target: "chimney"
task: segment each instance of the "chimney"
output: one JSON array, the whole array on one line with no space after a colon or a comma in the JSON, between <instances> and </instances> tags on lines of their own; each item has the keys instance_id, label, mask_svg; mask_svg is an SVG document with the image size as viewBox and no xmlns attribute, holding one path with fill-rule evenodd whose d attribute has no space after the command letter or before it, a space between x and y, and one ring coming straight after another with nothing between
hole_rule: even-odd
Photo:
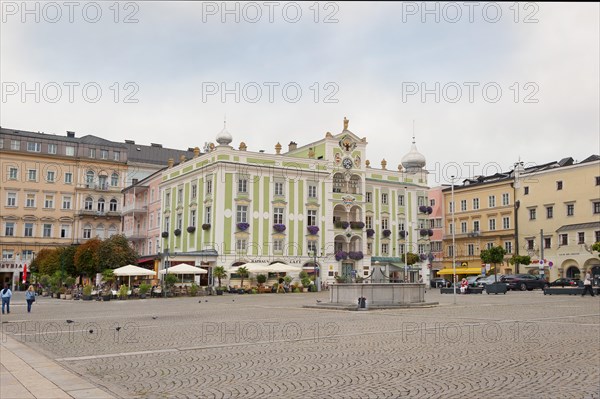
<instances>
[{"instance_id":1,"label":"chimney","mask_svg":"<svg viewBox=\"0 0 600 399\"><path fill-rule=\"evenodd\" d=\"M168 163L168 168L172 168L174 164L174 162L173 158L169 158Z\"/></svg>"},{"instance_id":2,"label":"chimney","mask_svg":"<svg viewBox=\"0 0 600 399\"><path fill-rule=\"evenodd\" d=\"M297 149L297 143L292 141L289 144L289 151L292 151Z\"/></svg>"},{"instance_id":3,"label":"chimney","mask_svg":"<svg viewBox=\"0 0 600 399\"><path fill-rule=\"evenodd\" d=\"M67 131L67 137L72 138L76 137L75 136L75 132L71 131Z\"/></svg>"}]
</instances>

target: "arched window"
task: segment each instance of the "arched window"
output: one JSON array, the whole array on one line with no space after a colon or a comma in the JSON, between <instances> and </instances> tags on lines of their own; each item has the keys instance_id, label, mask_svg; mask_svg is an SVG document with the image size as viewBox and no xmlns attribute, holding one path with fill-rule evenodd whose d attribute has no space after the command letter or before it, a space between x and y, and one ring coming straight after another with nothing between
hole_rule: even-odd
<instances>
[{"instance_id":1,"label":"arched window","mask_svg":"<svg viewBox=\"0 0 600 399\"><path fill-rule=\"evenodd\" d=\"M333 192L336 193L342 193L345 186L345 182L344 175L340 173L336 173L333 177Z\"/></svg>"},{"instance_id":2,"label":"arched window","mask_svg":"<svg viewBox=\"0 0 600 399\"><path fill-rule=\"evenodd\" d=\"M98 212L104 212L105 208L105 200L102 198L101 197L98 201L98 203L97 208Z\"/></svg>"},{"instance_id":3,"label":"arched window","mask_svg":"<svg viewBox=\"0 0 600 399\"><path fill-rule=\"evenodd\" d=\"M109 211L114 212L118 211L117 210L117 200L115 199L111 199L109 205Z\"/></svg>"},{"instance_id":4,"label":"arched window","mask_svg":"<svg viewBox=\"0 0 600 399\"><path fill-rule=\"evenodd\" d=\"M92 228L90 224L86 224L83 229L83 237L84 239L88 239L92 237L91 236Z\"/></svg>"},{"instance_id":5,"label":"arched window","mask_svg":"<svg viewBox=\"0 0 600 399\"><path fill-rule=\"evenodd\" d=\"M119 175L115 172L116 173L112 173L111 178L111 186L115 187L118 186Z\"/></svg>"},{"instance_id":6,"label":"arched window","mask_svg":"<svg viewBox=\"0 0 600 399\"><path fill-rule=\"evenodd\" d=\"M111 237L117 234L117 230L115 225L111 225L108 230L108 237Z\"/></svg>"},{"instance_id":7,"label":"arched window","mask_svg":"<svg viewBox=\"0 0 600 399\"><path fill-rule=\"evenodd\" d=\"M105 230L103 224L101 224L96 227L96 236L101 239L104 239Z\"/></svg>"},{"instance_id":8,"label":"arched window","mask_svg":"<svg viewBox=\"0 0 600 399\"><path fill-rule=\"evenodd\" d=\"M94 182L94 172L90 170L91 171L86 172L86 185L89 189Z\"/></svg>"},{"instance_id":9,"label":"arched window","mask_svg":"<svg viewBox=\"0 0 600 399\"><path fill-rule=\"evenodd\" d=\"M84 207L85 210L92 211L93 209L93 201L91 197L87 197L85 200Z\"/></svg>"}]
</instances>

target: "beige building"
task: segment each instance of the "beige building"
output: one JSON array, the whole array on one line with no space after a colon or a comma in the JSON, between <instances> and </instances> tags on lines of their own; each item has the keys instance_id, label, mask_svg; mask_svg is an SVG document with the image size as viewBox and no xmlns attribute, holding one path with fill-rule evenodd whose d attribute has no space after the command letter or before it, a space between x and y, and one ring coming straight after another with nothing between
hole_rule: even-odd
<instances>
[{"instance_id":1,"label":"beige building","mask_svg":"<svg viewBox=\"0 0 600 399\"><path fill-rule=\"evenodd\" d=\"M560 277L582 278L586 271L593 269L594 275L600 277L600 260L597 253L591 250L592 244L600 241L600 156L594 155L578 163L574 162L572 158L567 158L531 172L526 171L518 178L517 193L520 204L518 211L519 223L519 244L522 255L530 255L534 262L527 268L535 272L542 270L548 275L551 281Z\"/></svg>"}]
</instances>

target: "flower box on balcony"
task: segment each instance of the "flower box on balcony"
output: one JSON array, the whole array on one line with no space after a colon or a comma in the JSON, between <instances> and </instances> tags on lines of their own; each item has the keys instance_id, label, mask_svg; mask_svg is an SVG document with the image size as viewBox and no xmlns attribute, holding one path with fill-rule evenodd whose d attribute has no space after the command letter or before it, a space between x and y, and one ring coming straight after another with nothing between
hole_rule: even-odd
<instances>
[{"instance_id":1,"label":"flower box on balcony","mask_svg":"<svg viewBox=\"0 0 600 399\"><path fill-rule=\"evenodd\" d=\"M273 227L274 230L280 233L284 232L286 230L286 226L283 224L274 224Z\"/></svg>"},{"instance_id":2,"label":"flower box on balcony","mask_svg":"<svg viewBox=\"0 0 600 399\"><path fill-rule=\"evenodd\" d=\"M202 224L202 229L206 231L210 229L211 228L211 224L205 223L206 224Z\"/></svg>"},{"instance_id":3,"label":"flower box on balcony","mask_svg":"<svg viewBox=\"0 0 600 399\"><path fill-rule=\"evenodd\" d=\"M249 224L244 222L240 222L242 223L237 223L237 228L241 231L245 231L249 228Z\"/></svg>"},{"instance_id":4,"label":"flower box on balcony","mask_svg":"<svg viewBox=\"0 0 600 399\"><path fill-rule=\"evenodd\" d=\"M310 225L311 226L307 226L307 228L308 232L312 235L314 235L318 234L319 230L319 228L318 226Z\"/></svg>"},{"instance_id":5,"label":"flower box on balcony","mask_svg":"<svg viewBox=\"0 0 600 399\"><path fill-rule=\"evenodd\" d=\"M421 206L419 206L419 211L422 213L427 213L427 206L423 205Z\"/></svg>"},{"instance_id":6,"label":"flower box on balcony","mask_svg":"<svg viewBox=\"0 0 600 399\"><path fill-rule=\"evenodd\" d=\"M383 236L387 238L388 237L391 235L391 231L388 229L384 229L382 232Z\"/></svg>"},{"instance_id":7,"label":"flower box on balcony","mask_svg":"<svg viewBox=\"0 0 600 399\"><path fill-rule=\"evenodd\" d=\"M433 236L434 233L432 229L428 229L428 236L431 236L429 237Z\"/></svg>"},{"instance_id":8,"label":"flower box on balcony","mask_svg":"<svg viewBox=\"0 0 600 399\"><path fill-rule=\"evenodd\" d=\"M358 251L354 252L352 251L348 253L348 257L353 260L359 260L363 259L364 255L363 255L362 251Z\"/></svg>"},{"instance_id":9,"label":"flower box on balcony","mask_svg":"<svg viewBox=\"0 0 600 399\"><path fill-rule=\"evenodd\" d=\"M371 228L366 230L367 237L369 238L373 237L375 232L374 229Z\"/></svg>"},{"instance_id":10,"label":"flower box on balcony","mask_svg":"<svg viewBox=\"0 0 600 399\"><path fill-rule=\"evenodd\" d=\"M399 230L399 235L401 238L405 238L407 234L407 231L403 230L401 230L400 232Z\"/></svg>"},{"instance_id":11,"label":"flower box on balcony","mask_svg":"<svg viewBox=\"0 0 600 399\"><path fill-rule=\"evenodd\" d=\"M349 222L345 221L336 221L334 225L335 225L336 229L337 228L345 229L349 227Z\"/></svg>"},{"instance_id":12,"label":"flower box on balcony","mask_svg":"<svg viewBox=\"0 0 600 399\"><path fill-rule=\"evenodd\" d=\"M165 231L166 232L162 232L161 236L163 237L161 238L168 238L169 234L169 233Z\"/></svg>"},{"instance_id":13,"label":"flower box on balcony","mask_svg":"<svg viewBox=\"0 0 600 399\"><path fill-rule=\"evenodd\" d=\"M353 229L360 229L364 228L365 225L364 222L358 221L352 221L354 222L350 222L350 227Z\"/></svg>"},{"instance_id":14,"label":"flower box on balcony","mask_svg":"<svg viewBox=\"0 0 600 399\"><path fill-rule=\"evenodd\" d=\"M181 230L179 229L175 229L174 231L174 235L176 236L180 236L181 234Z\"/></svg>"},{"instance_id":15,"label":"flower box on balcony","mask_svg":"<svg viewBox=\"0 0 600 399\"><path fill-rule=\"evenodd\" d=\"M427 206L427 210L426 213L428 214L432 214L433 212L433 208L431 206Z\"/></svg>"},{"instance_id":16,"label":"flower box on balcony","mask_svg":"<svg viewBox=\"0 0 600 399\"><path fill-rule=\"evenodd\" d=\"M342 251L339 251L335 253L335 258L337 261L344 260L348 258L348 254L346 252Z\"/></svg>"},{"instance_id":17,"label":"flower box on balcony","mask_svg":"<svg viewBox=\"0 0 600 399\"><path fill-rule=\"evenodd\" d=\"M420 236L427 236L428 234L428 230L426 229L421 229L420 232Z\"/></svg>"},{"instance_id":18,"label":"flower box on balcony","mask_svg":"<svg viewBox=\"0 0 600 399\"><path fill-rule=\"evenodd\" d=\"M190 233L194 233L196 229L196 227L194 226L188 226L187 228L187 232Z\"/></svg>"}]
</instances>

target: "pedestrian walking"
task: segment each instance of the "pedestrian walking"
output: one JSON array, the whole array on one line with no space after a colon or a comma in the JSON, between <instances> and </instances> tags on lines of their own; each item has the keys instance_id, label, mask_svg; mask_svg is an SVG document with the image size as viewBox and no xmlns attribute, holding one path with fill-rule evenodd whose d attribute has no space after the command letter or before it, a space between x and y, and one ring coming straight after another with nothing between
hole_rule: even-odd
<instances>
[{"instance_id":1,"label":"pedestrian walking","mask_svg":"<svg viewBox=\"0 0 600 399\"><path fill-rule=\"evenodd\" d=\"M10 313L10 300L12 296L12 292L10 289L8 284L4 284L4 288L1 292L2 306L2 314L6 313L5 312L5 306L6 308L7 313Z\"/></svg>"},{"instance_id":2,"label":"pedestrian walking","mask_svg":"<svg viewBox=\"0 0 600 399\"><path fill-rule=\"evenodd\" d=\"M36 294L33 285L30 285L27 291L26 292L27 312L30 313L31 311L31 307L33 303L34 301L35 303L35 296Z\"/></svg>"},{"instance_id":3,"label":"pedestrian walking","mask_svg":"<svg viewBox=\"0 0 600 399\"><path fill-rule=\"evenodd\" d=\"M585 276L584 283L584 290L582 296L582 297L585 296L588 291L593 298L594 296L593 290L592 288L592 284L591 275L590 271L588 271Z\"/></svg>"}]
</instances>

